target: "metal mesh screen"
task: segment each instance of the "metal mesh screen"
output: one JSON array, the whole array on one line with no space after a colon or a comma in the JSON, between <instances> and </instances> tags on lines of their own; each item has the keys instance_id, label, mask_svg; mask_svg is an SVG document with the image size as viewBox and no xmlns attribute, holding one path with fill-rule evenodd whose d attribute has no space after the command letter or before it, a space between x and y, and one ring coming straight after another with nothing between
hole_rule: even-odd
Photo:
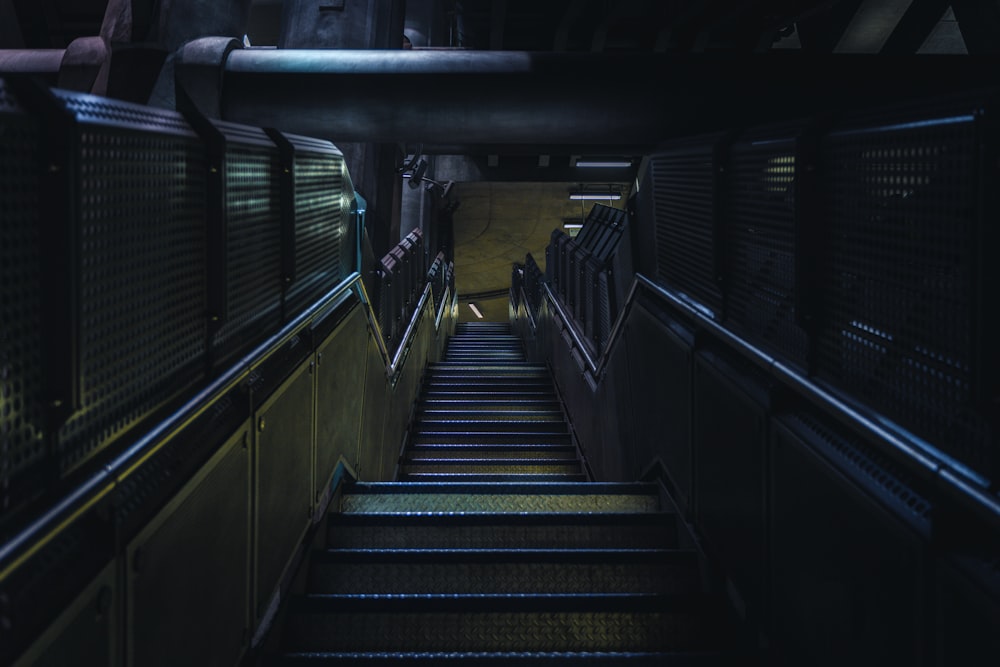
<instances>
[{"instance_id":1,"label":"metal mesh screen","mask_svg":"<svg viewBox=\"0 0 1000 667\"><path fill-rule=\"evenodd\" d=\"M65 99L82 125L80 167L80 274L79 278L80 318L81 410L59 430L60 469L67 471L157 407L174 392L198 379L205 348L205 163L202 147L177 114L79 96Z\"/></svg>"},{"instance_id":2,"label":"metal mesh screen","mask_svg":"<svg viewBox=\"0 0 1000 667\"><path fill-rule=\"evenodd\" d=\"M228 310L226 320L214 337L214 345L233 354L266 333L279 323L281 295L280 165L276 151L261 147L235 145L227 150L225 162L226 176L227 246L227 294Z\"/></svg>"},{"instance_id":3,"label":"metal mesh screen","mask_svg":"<svg viewBox=\"0 0 1000 667\"><path fill-rule=\"evenodd\" d=\"M722 296L715 279L714 258L714 199L715 169L713 154L716 137L706 137L677 145L651 158L651 170L654 193L658 278L716 312L721 312Z\"/></svg>"},{"instance_id":4,"label":"metal mesh screen","mask_svg":"<svg viewBox=\"0 0 1000 667\"><path fill-rule=\"evenodd\" d=\"M295 184L295 224L296 280L289 291L287 299L289 317L293 317L328 290L334 287L341 278L341 246L344 240L346 222L343 218L341 198L344 188L343 159L330 144L328 153L296 151L294 172ZM290 137L296 144L297 137Z\"/></svg>"},{"instance_id":5,"label":"metal mesh screen","mask_svg":"<svg viewBox=\"0 0 1000 667\"><path fill-rule=\"evenodd\" d=\"M795 144L796 128L776 128L747 134L732 148L729 170L729 188L725 220L727 248L726 276L728 291L726 324L753 342L805 367L808 347L806 334L795 324Z\"/></svg>"},{"instance_id":6,"label":"metal mesh screen","mask_svg":"<svg viewBox=\"0 0 1000 667\"><path fill-rule=\"evenodd\" d=\"M41 339L41 295L39 219L40 201L40 128L35 119L22 113L0 80L0 229L0 289L4 299L0 303L0 454L0 517L37 489L31 473L45 457L42 362Z\"/></svg>"},{"instance_id":7,"label":"metal mesh screen","mask_svg":"<svg viewBox=\"0 0 1000 667\"><path fill-rule=\"evenodd\" d=\"M977 125L972 113L900 114L889 118L863 119L828 135L823 145L829 226L827 242L828 263L822 279L828 313L819 336L818 373L980 472L989 474L993 468L987 430L972 410L975 363L973 350L977 201Z\"/></svg>"}]
</instances>

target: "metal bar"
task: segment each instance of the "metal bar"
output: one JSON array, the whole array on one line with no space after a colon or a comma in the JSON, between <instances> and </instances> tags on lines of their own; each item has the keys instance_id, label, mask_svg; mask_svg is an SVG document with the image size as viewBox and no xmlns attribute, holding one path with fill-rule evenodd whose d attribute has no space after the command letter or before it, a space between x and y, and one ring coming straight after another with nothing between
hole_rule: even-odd
<instances>
[{"instance_id":1,"label":"metal bar","mask_svg":"<svg viewBox=\"0 0 1000 667\"><path fill-rule=\"evenodd\" d=\"M928 446L922 446L918 438L906 438L890 430L793 369L730 332L676 295L641 274L636 274L635 283L683 312L700 326L748 360L820 407L831 416L867 439L923 478L960 499L984 519L996 527L1000 527L1000 499L988 492L986 480L978 479L963 471L960 464L950 461L941 453Z\"/></svg>"},{"instance_id":2,"label":"metal bar","mask_svg":"<svg viewBox=\"0 0 1000 667\"><path fill-rule=\"evenodd\" d=\"M247 378L253 366L258 365L309 325L310 321L330 304L361 283L360 274L355 271L309 308L248 354L233 364L215 380L187 401L177 410L149 431L139 440L66 495L61 501L0 546L0 581L4 580L37 551L56 537L78 517L131 475L147 460L165 446L173 435L179 432L205 412L220 398Z\"/></svg>"},{"instance_id":3,"label":"metal bar","mask_svg":"<svg viewBox=\"0 0 1000 667\"><path fill-rule=\"evenodd\" d=\"M903 430L884 425L876 418L855 407L773 356L763 351L731 332L677 294L640 274L636 274L623 309L616 321L604 351L595 362L576 329L575 324L547 284L543 284L545 294L563 322L588 369L598 379L602 376L611 357L611 351L620 336L638 291L642 289L680 311L698 326L741 356L820 408L829 415L876 446L922 479L957 499L994 527L1000 527L1000 498L989 492L989 482L927 443Z\"/></svg>"}]
</instances>

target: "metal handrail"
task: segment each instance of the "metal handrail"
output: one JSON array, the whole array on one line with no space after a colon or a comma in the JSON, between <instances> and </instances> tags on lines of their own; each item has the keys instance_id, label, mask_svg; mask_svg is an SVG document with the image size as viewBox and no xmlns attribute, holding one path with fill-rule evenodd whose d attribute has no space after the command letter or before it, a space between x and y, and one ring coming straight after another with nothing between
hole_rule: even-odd
<instances>
[{"instance_id":1,"label":"metal handrail","mask_svg":"<svg viewBox=\"0 0 1000 667\"><path fill-rule=\"evenodd\" d=\"M246 380L253 371L280 349L283 345L302 332L316 316L343 303L352 293L357 296L363 308L385 363L387 376L391 379L398 377L428 299L432 301L431 285L427 283L396 353L391 358L359 272L352 272L334 288L273 335L235 362L225 371L102 468L83 481L42 514L0 545L0 583L8 577L85 513L106 497L167 444L173 435L180 432L208 410L217 400ZM439 329L446 301L445 297L434 326Z\"/></svg>"},{"instance_id":2,"label":"metal handrail","mask_svg":"<svg viewBox=\"0 0 1000 667\"><path fill-rule=\"evenodd\" d=\"M879 417L851 404L808 377L730 331L687 301L684 297L640 274L636 274L625 303L614 324L607 344L595 361L572 319L547 283L543 283L544 293L564 324L589 371L598 379L604 374L614 346L621 335L638 291L642 289L679 310L705 331L776 380L808 400L925 481L959 501L994 528L1000 528L1000 498L989 490L989 481L919 438L899 427L882 423Z\"/></svg>"}]
</instances>

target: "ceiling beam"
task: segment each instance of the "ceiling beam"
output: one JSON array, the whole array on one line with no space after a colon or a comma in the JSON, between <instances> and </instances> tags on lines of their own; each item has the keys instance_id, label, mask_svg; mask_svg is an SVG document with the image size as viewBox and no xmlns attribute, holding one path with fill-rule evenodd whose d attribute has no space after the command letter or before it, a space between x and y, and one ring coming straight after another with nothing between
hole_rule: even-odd
<instances>
[{"instance_id":1,"label":"ceiling beam","mask_svg":"<svg viewBox=\"0 0 1000 667\"><path fill-rule=\"evenodd\" d=\"M639 154L666 139L702 131L796 118L857 103L875 105L905 98L942 94L992 80L991 62L928 56L924 67L916 68L908 61L877 57L813 57L775 58L773 54L743 54L737 58L715 54L615 54L466 51L276 50L237 49L218 61L225 72L212 71L192 62L191 74L223 82L216 109L204 109L214 117L344 141L422 143L428 153L456 152L454 147L492 145L535 147L534 154L586 153ZM642 91L641 105L632 96L601 90L612 83L620 90ZM182 56L176 65L179 76L188 70Z\"/></svg>"}]
</instances>

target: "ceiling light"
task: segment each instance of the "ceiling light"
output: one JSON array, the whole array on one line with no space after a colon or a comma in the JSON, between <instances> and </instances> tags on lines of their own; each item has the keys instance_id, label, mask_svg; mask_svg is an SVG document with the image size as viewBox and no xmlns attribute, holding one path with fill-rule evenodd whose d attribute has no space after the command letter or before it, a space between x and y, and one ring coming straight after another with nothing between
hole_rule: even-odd
<instances>
[{"instance_id":1,"label":"ceiling light","mask_svg":"<svg viewBox=\"0 0 1000 667\"><path fill-rule=\"evenodd\" d=\"M583 225L582 223L564 223L563 226L566 229L582 229Z\"/></svg>"},{"instance_id":2,"label":"ceiling light","mask_svg":"<svg viewBox=\"0 0 1000 667\"><path fill-rule=\"evenodd\" d=\"M621 193L613 192L602 193L590 192L585 193L581 192L572 192L569 196L570 200L621 200Z\"/></svg>"},{"instance_id":3,"label":"ceiling light","mask_svg":"<svg viewBox=\"0 0 1000 667\"><path fill-rule=\"evenodd\" d=\"M576 162L576 167L589 168L627 168L632 166L632 162L623 160L580 160Z\"/></svg>"},{"instance_id":4,"label":"ceiling light","mask_svg":"<svg viewBox=\"0 0 1000 667\"><path fill-rule=\"evenodd\" d=\"M477 318L482 319L483 319L483 315L476 305L471 302L468 304L470 308L476 316Z\"/></svg>"}]
</instances>

